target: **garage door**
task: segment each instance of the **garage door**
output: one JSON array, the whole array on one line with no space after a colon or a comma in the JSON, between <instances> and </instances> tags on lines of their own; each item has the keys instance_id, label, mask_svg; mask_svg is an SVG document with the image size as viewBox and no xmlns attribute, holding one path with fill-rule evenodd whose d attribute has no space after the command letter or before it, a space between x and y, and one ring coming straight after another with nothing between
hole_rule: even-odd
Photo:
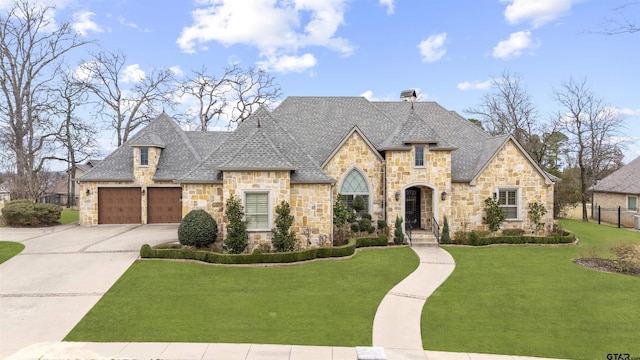
<instances>
[{"instance_id":1,"label":"garage door","mask_svg":"<svg viewBox=\"0 0 640 360\"><path fill-rule=\"evenodd\" d=\"M179 223L182 219L182 203L181 199L182 195L182 188L176 188L150 187L146 189L148 194L147 211L147 223Z\"/></svg>"},{"instance_id":2,"label":"garage door","mask_svg":"<svg viewBox=\"0 0 640 360\"><path fill-rule=\"evenodd\" d=\"M141 189L138 187L130 188L98 188L98 224L141 224Z\"/></svg>"}]
</instances>

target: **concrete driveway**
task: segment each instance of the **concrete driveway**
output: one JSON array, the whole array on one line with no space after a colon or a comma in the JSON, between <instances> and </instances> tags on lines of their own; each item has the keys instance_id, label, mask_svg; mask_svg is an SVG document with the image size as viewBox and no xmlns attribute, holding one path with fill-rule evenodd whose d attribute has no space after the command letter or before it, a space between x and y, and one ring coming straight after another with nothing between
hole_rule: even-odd
<instances>
[{"instance_id":1,"label":"concrete driveway","mask_svg":"<svg viewBox=\"0 0 640 360\"><path fill-rule=\"evenodd\" d=\"M21 354L28 353L28 348L38 349L63 339L67 334L138 257L141 244L155 245L177 239L177 224L166 225L103 225L92 227L69 225L35 229L22 229L0 228L0 240L22 242L26 247L20 254L0 265L0 358L4 358L21 350Z\"/></svg>"}]
</instances>

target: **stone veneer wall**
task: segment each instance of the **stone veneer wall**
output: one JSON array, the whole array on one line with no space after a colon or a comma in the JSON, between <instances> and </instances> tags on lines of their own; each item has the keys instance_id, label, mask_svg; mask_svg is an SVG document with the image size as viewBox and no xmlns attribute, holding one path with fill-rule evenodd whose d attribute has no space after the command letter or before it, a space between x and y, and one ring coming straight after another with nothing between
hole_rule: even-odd
<instances>
[{"instance_id":1,"label":"stone veneer wall","mask_svg":"<svg viewBox=\"0 0 640 360\"><path fill-rule=\"evenodd\" d=\"M359 133L354 132L325 166L323 170L338 182L334 190L331 204L333 204L340 190L341 181L353 168L357 168L368 179L370 196L370 208L368 211L372 216L374 224L377 219L383 219L383 204L382 200L383 186L383 162L377 154L376 150L371 148L364 140Z\"/></svg>"},{"instance_id":2,"label":"stone veneer wall","mask_svg":"<svg viewBox=\"0 0 640 360\"><path fill-rule=\"evenodd\" d=\"M239 198L243 201L243 193L248 190L258 191L260 190L269 191L270 195L270 205L271 211L270 226L269 230L261 231L249 231L249 241L255 244L271 241L271 234L270 229L274 227L275 211L275 207L283 200L291 204L290 199L290 171L225 171L223 175L223 182L222 186L223 192L223 198L225 202L233 195ZM226 233L226 227L224 224L223 237Z\"/></svg>"},{"instance_id":3,"label":"stone veneer wall","mask_svg":"<svg viewBox=\"0 0 640 360\"><path fill-rule=\"evenodd\" d=\"M139 187L144 191L148 185L157 185L176 186L171 182L156 182L152 180L155 173L162 149L159 148L149 147L149 162L148 166L140 166L140 148L133 147L134 164L133 175L135 179L131 182L80 182L79 187L79 224L89 226L98 224L98 187ZM147 217L147 197L142 195L141 200L142 215L141 213L142 224L145 224ZM86 190L90 190L90 195L86 195Z\"/></svg>"},{"instance_id":4,"label":"stone veneer wall","mask_svg":"<svg viewBox=\"0 0 640 360\"><path fill-rule=\"evenodd\" d=\"M491 197L500 188L518 188L520 192L519 201L519 220L508 220L502 223L501 229L514 228L520 228L527 231L531 231L531 223L528 217L528 204L534 201L544 204L547 211L544 220L548 231L553 221L553 185L547 185L544 178L520 151L510 140L498 153L491 162L476 179L476 186L468 183L453 183L451 193L451 210L449 220L451 234L458 230L469 231L488 230L488 226L481 223L484 215L484 201L487 197Z\"/></svg>"},{"instance_id":5,"label":"stone veneer wall","mask_svg":"<svg viewBox=\"0 0 640 360\"><path fill-rule=\"evenodd\" d=\"M303 247L318 245L321 236L327 241L331 241L332 233L332 207L333 201L332 188L332 184L292 184L290 197L291 213L295 218L291 229L296 232L297 236ZM308 235L304 234L308 230Z\"/></svg>"},{"instance_id":6,"label":"stone veneer wall","mask_svg":"<svg viewBox=\"0 0 640 360\"><path fill-rule=\"evenodd\" d=\"M431 194L439 194L443 191L451 194L451 151L431 151L425 144L424 153L425 151L424 167L414 167L414 147L409 151L388 151L386 155L386 162L387 174L386 178L387 186L387 223L392 233L395 227L394 223L397 216L404 217L403 199L395 200L395 193L400 192L404 198L404 189L414 185L433 188ZM445 201L441 201L439 196L428 197L428 191L422 191L423 198L435 200L437 208L433 210L435 216L437 212L438 223L442 224L442 218L444 214L448 214L451 203L451 196L447 196Z\"/></svg>"},{"instance_id":7,"label":"stone veneer wall","mask_svg":"<svg viewBox=\"0 0 640 360\"><path fill-rule=\"evenodd\" d=\"M632 211L634 210L626 210L627 206L627 200L628 194L594 192L594 216L597 220L598 212L598 206L601 206L600 213L601 211L600 220L606 222L616 224L618 223L618 207L621 207L620 216L620 220L621 226L628 227L634 227L634 216L640 214L640 210ZM640 200L640 196L636 197Z\"/></svg>"},{"instance_id":8,"label":"stone veneer wall","mask_svg":"<svg viewBox=\"0 0 640 360\"><path fill-rule=\"evenodd\" d=\"M182 184L182 217L186 216L191 210L205 210L215 219L220 229L220 227L224 219L224 206L225 200L223 197L223 188L222 184Z\"/></svg>"}]
</instances>

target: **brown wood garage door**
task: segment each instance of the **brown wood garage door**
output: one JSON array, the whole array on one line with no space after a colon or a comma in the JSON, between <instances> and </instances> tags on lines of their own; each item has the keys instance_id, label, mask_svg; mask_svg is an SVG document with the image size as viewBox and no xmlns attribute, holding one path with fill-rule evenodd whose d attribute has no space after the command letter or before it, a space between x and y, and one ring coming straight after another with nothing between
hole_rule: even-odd
<instances>
[{"instance_id":1,"label":"brown wood garage door","mask_svg":"<svg viewBox=\"0 0 640 360\"><path fill-rule=\"evenodd\" d=\"M98 188L98 224L141 224L141 189L138 187L132 187L130 188Z\"/></svg>"},{"instance_id":2,"label":"brown wood garage door","mask_svg":"<svg viewBox=\"0 0 640 360\"><path fill-rule=\"evenodd\" d=\"M182 195L182 188L176 188L150 187L146 189L148 193L147 212L147 223L179 223L182 219L182 203L181 199Z\"/></svg>"}]
</instances>

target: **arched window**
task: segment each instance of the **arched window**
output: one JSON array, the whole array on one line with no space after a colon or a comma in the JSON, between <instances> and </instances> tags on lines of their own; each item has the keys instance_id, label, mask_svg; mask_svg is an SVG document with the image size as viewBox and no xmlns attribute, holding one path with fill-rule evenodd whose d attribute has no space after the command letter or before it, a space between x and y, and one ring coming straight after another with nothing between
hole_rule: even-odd
<instances>
[{"instance_id":1,"label":"arched window","mask_svg":"<svg viewBox=\"0 0 640 360\"><path fill-rule=\"evenodd\" d=\"M365 206L361 213L369 213L369 188L365 179L359 170L353 169L347 174L342 183L340 191L343 200L349 209L353 209L353 201L358 194L364 200Z\"/></svg>"}]
</instances>

